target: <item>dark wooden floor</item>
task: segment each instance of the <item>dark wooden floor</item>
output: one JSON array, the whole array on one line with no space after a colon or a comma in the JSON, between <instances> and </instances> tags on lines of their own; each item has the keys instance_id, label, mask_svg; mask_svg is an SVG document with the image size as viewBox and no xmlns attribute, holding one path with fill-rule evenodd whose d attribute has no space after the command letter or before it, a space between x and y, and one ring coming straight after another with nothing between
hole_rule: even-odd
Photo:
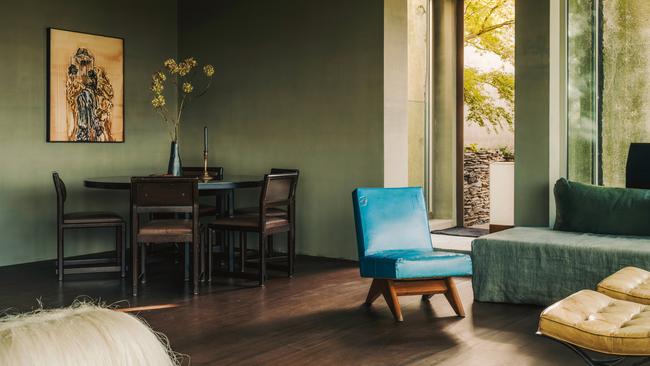
<instances>
[{"instance_id":1,"label":"dark wooden floor","mask_svg":"<svg viewBox=\"0 0 650 366\"><path fill-rule=\"evenodd\" d=\"M191 356L191 365L582 365L576 357L560 345L534 335L540 307L481 303L473 303L470 280L458 280L458 285L468 316L462 319L455 317L443 295L434 296L429 304L414 296L401 298L405 320L402 324L395 323L384 301L380 298L370 310L362 306L370 281L359 278L357 266L352 262L306 257L298 257L296 278L289 280L279 273L262 289L250 281L220 279L211 285L203 284L200 296L192 296L182 277L179 265L170 267L172 263L155 263L150 266L149 281L137 299L129 295L128 281L121 281L113 275L87 275L72 277L62 284L58 284L52 263L40 263L0 268L0 309L11 312L24 311L36 308L38 298L46 308L67 305L81 295L123 307L173 305L168 308L138 312L155 329L167 334L174 350Z\"/></svg>"}]
</instances>

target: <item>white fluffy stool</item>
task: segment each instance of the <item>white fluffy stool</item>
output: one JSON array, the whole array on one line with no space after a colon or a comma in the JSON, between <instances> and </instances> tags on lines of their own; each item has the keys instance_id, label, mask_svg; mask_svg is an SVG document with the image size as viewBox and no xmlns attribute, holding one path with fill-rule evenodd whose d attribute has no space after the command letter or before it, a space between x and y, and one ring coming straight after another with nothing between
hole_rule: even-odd
<instances>
[{"instance_id":1,"label":"white fluffy stool","mask_svg":"<svg viewBox=\"0 0 650 366\"><path fill-rule=\"evenodd\" d=\"M171 351L165 337L157 334L147 325L135 316L93 305L80 303L68 308L49 310L41 310L27 314L7 317L0 319L0 365L27 366L85 366L89 365L102 366L179 366L178 357Z\"/></svg>"}]
</instances>

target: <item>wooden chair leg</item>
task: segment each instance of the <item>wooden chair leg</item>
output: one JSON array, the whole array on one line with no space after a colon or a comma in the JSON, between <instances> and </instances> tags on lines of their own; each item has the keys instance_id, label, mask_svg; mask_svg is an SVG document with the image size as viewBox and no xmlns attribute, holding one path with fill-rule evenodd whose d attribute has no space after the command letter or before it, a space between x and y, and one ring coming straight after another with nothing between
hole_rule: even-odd
<instances>
[{"instance_id":1,"label":"wooden chair leg","mask_svg":"<svg viewBox=\"0 0 650 366\"><path fill-rule=\"evenodd\" d=\"M121 253L120 263L121 269L121 278L125 278L126 276L126 226L127 225L123 224L119 227L120 242L119 244L121 249L120 253Z\"/></svg>"},{"instance_id":2,"label":"wooden chair leg","mask_svg":"<svg viewBox=\"0 0 650 366\"><path fill-rule=\"evenodd\" d=\"M386 284L383 290L383 295L396 321L401 322L403 321L403 318L399 301L394 285L393 280L385 280Z\"/></svg>"},{"instance_id":3,"label":"wooden chair leg","mask_svg":"<svg viewBox=\"0 0 650 366\"><path fill-rule=\"evenodd\" d=\"M246 260L245 251L245 236L248 234L240 230L239 234L239 238L240 258L240 272L244 272L245 270L245 258Z\"/></svg>"},{"instance_id":4,"label":"wooden chair leg","mask_svg":"<svg viewBox=\"0 0 650 366\"><path fill-rule=\"evenodd\" d=\"M227 269L228 272L234 272L234 249L233 245L234 237L234 232L227 230L224 233L225 242L225 246L224 253L226 253Z\"/></svg>"},{"instance_id":5,"label":"wooden chair leg","mask_svg":"<svg viewBox=\"0 0 650 366\"><path fill-rule=\"evenodd\" d=\"M272 235L268 237L267 242L268 258L273 257L274 253L273 237Z\"/></svg>"},{"instance_id":6,"label":"wooden chair leg","mask_svg":"<svg viewBox=\"0 0 650 366\"><path fill-rule=\"evenodd\" d=\"M118 226L115 226L115 248L116 254L115 259L116 257L116 262L119 264L121 260L121 240L120 236L121 232L121 228L118 224Z\"/></svg>"},{"instance_id":7,"label":"wooden chair leg","mask_svg":"<svg viewBox=\"0 0 650 366\"><path fill-rule=\"evenodd\" d=\"M456 313L460 317L465 317L465 313L463 307L460 297L454 282L452 278L448 277L449 278L445 278L445 283L447 287L447 291L445 293L446 298Z\"/></svg>"},{"instance_id":8,"label":"wooden chair leg","mask_svg":"<svg viewBox=\"0 0 650 366\"><path fill-rule=\"evenodd\" d=\"M64 267L63 269L64 259L64 231L60 226L57 230L57 260L58 280L63 282Z\"/></svg>"},{"instance_id":9,"label":"wooden chair leg","mask_svg":"<svg viewBox=\"0 0 650 366\"><path fill-rule=\"evenodd\" d=\"M190 279L190 247L191 243L189 242L185 242L184 244L183 242L183 247L184 257L183 255L184 263L184 281L189 283Z\"/></svg>"},{"instance_id":10,"label":"wooden chair leg","mask_svg":"<svg viewBox=\"0 0 650 366\"><path fill-rule=\"evenodd\" d=\"M212 280L213 266L213 253L212 251L214 232L212 229L208 229L207 234L207 245L208 267L208 280L209 284Z\"/></svg>"},{"instance_id":11,"label":"wooden chair leg","mask_svg":"<svg viewBox=\"0 0 650 366\"><path fill-rule=\"evenodd\" d=\"M259 286L263 288L265 281L266 273L265 256L266 258L265 252L266 236L264 233L259 233Z\"/></svg>"},{"instance_id":12,"label":"wooden chair leg","mask_svg":"<svg viewBox=\"0 0 650 366\"><path fill-rule=\"evenodd\" d=\"M385 280L379 279L373 279L372 283L369 290L367 297L365 301L365 305L370 306L378 297L382 295L385 285L386 287Z\"/></svg>"},{"instance_id":13,"label":"wooden chair leg","mask_svg":"<svg viewBox=\"0 0 650 366\"><path fill-rule=\"evenodd\" d=\"M131 249L132 255L132 266L131 270L132 274L132 292L133 296L138 296L138 283L139 279L138 268L138 250L139 252L138 244L135 240L135 236L133 236L131 243L132 251Z\"/></svg>"},{"instance_id":14,"label":"wooden chair leg","mask_svg":"<svg viewBox=\"0 0 650 366\"><path fill-rule=\"evenodd\" d=\"M290 230L287 234L287 273L289 278L293 278L294 264L294 253L295 247L294 249L292 237L293 230Z\"/></svg>"},{"instance_id":15,"label":"wooden chair leg","mask_svg":"<svg viewBox=\"0 0 650 366\"><path fill-rule=\"evenodd\" d=\"M146 243L141 243L141 264L140 269L141 275L140 273L141 279L141 283L144 284L146 283Z\"/></svg>"},{"instance_id":16,"label":"wooden chair leg","mask_svg":"<svg viewBox=\"0 0 650 366\"><path fill-rule=\"evenodd\" d=\"M295 272L296 258L296 228L292 226L287 235L287 239L289 243L289 250L287 250L287 255L289 262L289 277L292 277Z\"/></svg>"},{"instance_id":17,"label":"wooden chair leg","mask_svg":"<svg viewBox=\"0 0 650 366\"><path fill-rule=\"evenodd\" d=\"M205 230L200 230L199 248L200 258L199 263L200 261L200 280L201 282L205 282L205 245L206 235Z\"/></svg>"},{"instance_id":18,"label":"wooden chair leg","mask_svg":"<svg viewBox=\"0 0 650 366\"><path fill-rule=\"evenodd\" d=\"M198 235L194 234L192 245L194 247L192 248L193 266L193 294L198 296L199 292L199 256L200 258L199 240Z\"/></svg>"}]
</instances>

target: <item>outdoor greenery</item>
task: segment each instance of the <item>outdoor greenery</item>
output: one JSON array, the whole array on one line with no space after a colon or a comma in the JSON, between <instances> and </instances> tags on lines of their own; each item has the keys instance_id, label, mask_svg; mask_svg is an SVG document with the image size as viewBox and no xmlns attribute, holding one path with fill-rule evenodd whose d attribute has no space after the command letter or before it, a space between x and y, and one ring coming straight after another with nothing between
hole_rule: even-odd
<instances>
[{"instance_id":1,"label":"outdoor greenery","mask_svg":"<svg viewBox=\"0 0 650 366\"><path fill-rule=\"evenodd\" d=\"M514 76L511 72L501 69L489 71L480 70L474 67L465 66L464 71L464 102L468 109L466 120L492 131L497 132L504 128L513 129L514 121ZM504 63L514 65L514 0L466 0L464 12L465 26L464 42L466 47L471 46L480 52L496 54Z\"/></svg>"}]
</instances>

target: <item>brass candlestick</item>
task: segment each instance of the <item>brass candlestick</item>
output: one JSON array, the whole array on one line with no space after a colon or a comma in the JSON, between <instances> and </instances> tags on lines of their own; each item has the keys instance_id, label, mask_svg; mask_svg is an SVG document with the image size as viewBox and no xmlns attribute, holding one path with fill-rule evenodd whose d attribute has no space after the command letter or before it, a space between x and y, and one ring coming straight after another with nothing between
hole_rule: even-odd
<instances>
[{"instance_id":1,"label":"brass candlestick","mask_svg":"<svg viewBox=\"0 0 650 366\"><path fill-rule=\"evenodd\" d=\"M203 174L201 177L201 179L205 181L210 180L214 179L213 178L208 172L208 152L204 150L203 157L204 169Z\"/></svg>"}]
</instances>

